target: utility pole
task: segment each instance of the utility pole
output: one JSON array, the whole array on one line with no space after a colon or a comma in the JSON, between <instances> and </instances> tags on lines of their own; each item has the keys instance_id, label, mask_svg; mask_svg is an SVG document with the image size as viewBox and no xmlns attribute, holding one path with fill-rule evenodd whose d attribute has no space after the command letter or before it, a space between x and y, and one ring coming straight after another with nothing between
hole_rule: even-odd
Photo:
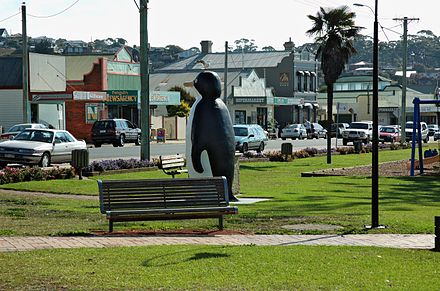
<instances>
[{"instance_id":1,"label":"utility pole","mask_svg":"<svg viewBox=\"0 0 440 291\"><path fill-rule=\"evenodd\" d=\"M403 51L402 74L402 89L401 112L400 116L401 132L401 136L400 140L402 144L405 140L405 135L406 113L406 102L407 80L406 74L407 68L407 36L408 28L407 30L408 21L419 20L419 18L411 18L406 17L402 18L395 18L392 20L399 21L403 21Z\"/></svg>"},{"instance_id":2,"label":"utility pole","mask_svg":"<svg viewBox=\"0 0 440 291\"><path fill-rule=\"evenodd\" d=\"M23 97L22 103L23 119L23 123L28 123L30 122L28 114L29 83L28 64L28 45L27 40L26 7L25 2L23 2L21 7L22 17L22 75Z\"/></svg>"},{"instance_id":3,"label":"utility pole","mask_svg":"<svg viewBox=\"0 0 440 291\"><path fill-rule=\"evenodd\" d=\"M140 159L150 161L150 119L149 108L150 104L149 99L149 54L148 31L147 15L148 13L148 0L140 0L139 7L140 5L140 44L141 50L140 52L141 56L140 60L141 80L141 114L140 118L141 124L141 155Z\"/></svg>"},{"instance_id":4,"label":"utility pole","mask_svg":"<svg viewBox=\"0 0 440 291\"><path fill-rule=\"evenodd\" d=\"M226 41L225 44L225 56L224 73L224 103L227 104L227 96L228 98L227 91L227 82L228 64L228 41Z\"/></svg>"}]
</instances>

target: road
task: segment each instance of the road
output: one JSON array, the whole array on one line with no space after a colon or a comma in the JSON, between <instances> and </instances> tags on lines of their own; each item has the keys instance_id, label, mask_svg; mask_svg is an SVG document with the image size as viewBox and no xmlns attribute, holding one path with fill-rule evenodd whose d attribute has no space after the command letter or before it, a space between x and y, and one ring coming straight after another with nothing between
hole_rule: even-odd
<instances>
[{"instance_id":1,"label":"road","mask_svg":"<svg viewBox=\"0 0 440 291\"><path fill-rule=\"evenodd\" d=\"M127 144L123 147L114 147L111 145L104 145L100 148L89 148L89 156L91 161L98 160L124 158L140 158L140 147L133 144ZM308 147L313 147L319 149L326 149L326 139L296 140L284 140L278 139L276 140L269 140L268 144L265 149L265 151L280 150L282 143L288 142L293 144L294 151ZM152 157L157 157L161 155L181 154L185 155L186 149L185 150L186 145L184 141L170 141L166 143L151 143L150 152ZM332 138L332 146L336 145L336 139ZM343 144L339 138L338 142L338 146Z\"/></svg>"}]
</instances>

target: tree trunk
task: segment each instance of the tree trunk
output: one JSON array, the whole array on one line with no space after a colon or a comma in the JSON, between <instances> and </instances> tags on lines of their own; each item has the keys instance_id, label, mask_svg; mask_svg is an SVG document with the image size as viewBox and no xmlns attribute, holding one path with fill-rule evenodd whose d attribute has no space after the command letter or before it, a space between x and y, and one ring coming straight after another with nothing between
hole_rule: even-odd
<instances>
[{"instance_id":1,"label":"tree trunk","mask_svg":"<svg viewBox=\"0 0 440 291\"><path fill-rule=\"evenodd\" d=\"M333 83L329 85L327 85L327 135L327 164L331 164L331 131L333 119ZM338 133L336 129L336 139Z\"/></svg>"}]
</instances>

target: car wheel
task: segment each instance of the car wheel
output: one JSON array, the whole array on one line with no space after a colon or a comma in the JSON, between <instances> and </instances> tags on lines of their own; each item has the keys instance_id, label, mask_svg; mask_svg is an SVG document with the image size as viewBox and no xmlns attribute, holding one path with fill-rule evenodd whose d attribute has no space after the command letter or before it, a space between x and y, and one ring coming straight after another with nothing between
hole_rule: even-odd
<instances>
[{"instance_id":1,"label":"car wheel","mask_svg":"<svg viewBox=\"0 0 440 291\"><path fill-rule=\"evenodd\" d=\"M141 135L138 135L136 140L135 143L136 145L140 145L141 143Z\"/></svg>"},{"instance_id":2,"label":"car wheel","mask_svg":"<svg viewBox=\"0 0 440 291\"><path fill-rule=\"evenodd\" d=\"M246 153L248 150L248 144L246 143L244 143L242 147L242 153Z\"/></svg>"},{"instance_id":3,"label":"car wheel","mask_svg":"<svg viewBox=\"0 0 440 291\"><path fill-rule=\"evenodd\" d=\"M423 141L424 143L428 143L429 139L429 137L428 137L424 140Z\"/></svg>"},{"instance_id":4,"label":"car wheel","mask_svg":"<svg viewBox=\"0 0 440 291\"><path fill-rule=\"evenodd\" d=\"M125 137L122 133L119 137L118 144L118 146L123 147L125 144Z\"/></svg>"},{"instance_id":5,"label":"car wheel","mask_svg":"<svg viewBox=\"0 0 440 291\"><path fill-rule=\"evenodd\" d=\"M261 142L258 149L257 150L258 153L260 153L264 151L264 142Z\"/></svg>"},{"instance_id":6,"label":"car wheel","mask_svg":"<svg viewBox=\"0 0 440 291\"><path fill-rule=\"evenodd\" d=\"M97 148L101 147L101 143L94 143L94 147Z\"/></svg>"},{"instance_id":7,"label":"car wheel","mask_svg":"<svg viewBox=\"0 0 440 291\"><path fill-rule=\"evenodd\" d=\"M43 154L41 159L39 163L39 166L42 167L46 167L50 166L50 158L51 160L50 154L46 152L46 153Z\"/></svg>"},{"instance_id":8,"label":"car wheel","mask_svg":"<svg viewBox=\"0 0 440 291\"><path fill-rule=\"evenodd\" d=\"M345 139L343 139L343 144L345 147L348 143L349 142Z\"/></svg>"}]
</instances>

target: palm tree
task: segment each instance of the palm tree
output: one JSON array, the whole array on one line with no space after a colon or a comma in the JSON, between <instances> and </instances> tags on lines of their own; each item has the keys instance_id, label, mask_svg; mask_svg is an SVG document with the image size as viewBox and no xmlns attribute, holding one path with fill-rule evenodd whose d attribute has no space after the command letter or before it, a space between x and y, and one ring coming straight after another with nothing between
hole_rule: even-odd
<instances>
[{"instance_id":1,"label":"palm tree","mask_svg":"<svg viewBox=\"0 0 440 291\"><path fill-rule=\"evenodd\" d=\"M355 13L349 11L348 6L343 6L333 9L325 9L321 7L316 16L308 15L308 18L313 21L313 26L306 33L311 36L315 36L315 43L319 46L316 55L316 59L320 58L321 62L321 66L324 76L325 83L327 86L327 111L328 117L327 128L328 132L327 141L327 163L331 165L331 135L333 95L333 85L342 72L349 59L352 54L357 53L352 43L352 39L357 36L361 28L354 25Z\"/></svg>"}]
</instances>

